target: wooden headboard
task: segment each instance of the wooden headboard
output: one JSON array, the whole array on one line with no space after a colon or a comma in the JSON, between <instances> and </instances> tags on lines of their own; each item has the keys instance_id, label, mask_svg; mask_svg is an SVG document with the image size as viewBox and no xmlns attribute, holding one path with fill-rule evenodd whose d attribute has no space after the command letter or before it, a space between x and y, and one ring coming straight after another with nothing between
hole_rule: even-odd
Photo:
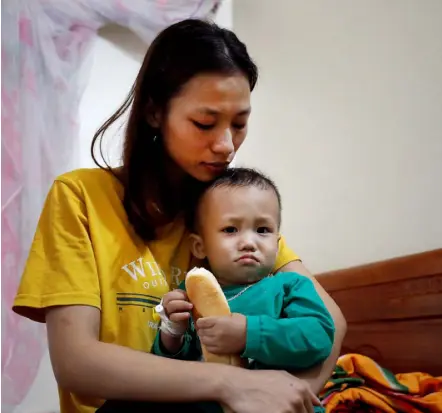
<instances>
[{"instance_id":1,"label":"wooden headboard","mask_svg":"<svg viewBox=\"0 0 442 413\"><path fill-rule=\"evenodd\" d=\"M343 312L348 324L347 333L341 353L359 353L370 357L386 368L396 373L419 371L442 377L442 249L436 250L346 269L320 274L316 278L334 299Z\"/></svg>"}]
</instances>

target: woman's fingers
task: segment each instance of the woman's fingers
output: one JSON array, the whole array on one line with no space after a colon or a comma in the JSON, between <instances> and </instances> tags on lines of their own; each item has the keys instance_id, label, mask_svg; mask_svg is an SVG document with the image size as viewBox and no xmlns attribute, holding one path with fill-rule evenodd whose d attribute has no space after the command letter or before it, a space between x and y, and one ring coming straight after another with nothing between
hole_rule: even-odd
<instances>
[{"instance_id":1,"label":"woman's fingers","mask_svg":"<svg viewBox=\"0 0 442 413\"><path fill-rule=\"evenodd\" d=\"M309 400L305 400L304 403L304 407L306 412L309 413L314 413L314 410L313 405Z\"/></svg>"}]
</instances>

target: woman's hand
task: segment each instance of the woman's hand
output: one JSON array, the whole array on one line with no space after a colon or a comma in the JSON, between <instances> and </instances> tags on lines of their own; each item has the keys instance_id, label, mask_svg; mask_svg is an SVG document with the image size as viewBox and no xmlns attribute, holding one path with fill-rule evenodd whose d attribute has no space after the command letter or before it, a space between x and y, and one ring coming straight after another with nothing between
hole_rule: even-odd
<instances>
[{"instance_id":1,"label":"woman's hand","mask_svg":"<svg viewBox=\"0 0 442 413\"><path fill-rule=\"evenodd\" d=\"M320 402L316 395L314 395L308 384L286 372L266 370L259 371L241 370L231 377L231 381L226 390L221 396L222 398L221 402L227 406L236 413L252 413L259 412L286 413L314 413L314 406L319 406Z\"/></svg>"},{"instance_id":2,"label":"woman's hand","mask_svg":"<svg viewBox=\"0 0 442 413\"><path fill-rule=\"evenodd\" d=\"M314 396L303 387L304 383L287 373L270 371L254 371L218 364L176 360L130 349L126 347L99 341L101 314L98 308L87 306L63 306L50 308L47 312L46 319L50 355L55 375L60 386L73 393L103 399L131 400L161 402L198 402L204 400L214 400L226 405L237 413L269 412L274 413L293 412L300 413L312 412L302 407L301 401L313 400ZM295 410L297 403L301 408Z\"/></svg>"}]
</instances>

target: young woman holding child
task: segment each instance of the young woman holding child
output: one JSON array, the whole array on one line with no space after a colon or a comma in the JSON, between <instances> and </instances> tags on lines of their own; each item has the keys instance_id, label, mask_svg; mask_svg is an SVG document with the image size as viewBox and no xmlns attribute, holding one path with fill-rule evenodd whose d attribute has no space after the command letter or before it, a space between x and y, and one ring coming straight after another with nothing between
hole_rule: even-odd
<instances>
[{"instance_id":1,"label":"young woman holding child","mask_svg":"<svg viewBox=\"0 0 442 413\"><path fill-rule=\"evenodd\" d=\"M14 305L14 311L35 321L46 322L50 355L60 391L61 412L94 412L107 399L161 402L179 402L216 401L239 413L263 411L308 413L314 392L318 393L333 369L346 329L345 321L339 309L281 238L273 271L298 273L310 278L332 317L336 329L332 353L324 363L294 376L282 371L255 371L213 364L169 359L150 354L158 326L152 310L167 292L176 288L193 265L190 242L184 221L184 213L203 184L211 181L227 167L245 139L250 108L250 96L258 77L257 70L245 47L232 32L199 20L186 20L173 25L160 33L149 48L135 83L125 102L99 130L93 139L93 148L99 144L106 130L130 108L125 138L122 167L75 170L55 179L45 203Z\"/></svg>"}]
</instances>

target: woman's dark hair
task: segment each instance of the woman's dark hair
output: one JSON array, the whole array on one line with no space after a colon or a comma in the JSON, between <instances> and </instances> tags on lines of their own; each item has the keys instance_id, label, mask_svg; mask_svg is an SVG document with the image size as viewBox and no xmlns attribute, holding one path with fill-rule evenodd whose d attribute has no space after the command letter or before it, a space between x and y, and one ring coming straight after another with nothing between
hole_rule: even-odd
<instances>
[{"instance_id":1,"label":"woman's dark hair","mask_svg":"<svg viewBox=\"0 0 442 413\"><path fill-rule=\"evenodd\" d=\"M160 33L149 47L137 77L125 101L113 115L103 124L93 137L91 149L92 157L96 165L113 173L124 185L124 206L130 222L139 236L146 241L155 239L155 229L167 220L171 220L185 207L174 202L165 169L166 154L163 147L159 129L152 126L147 120L159 113L167 113L170 100L179 93L183 86L194 76L204 73L231 74L242 73L248 80L252 91L257 81L258 70L248 53L246 47L232 31L222 28L211 22L193 19L188 19L171 25ZM121 172L117 174L104 159L102 147L103 137L107 129L130 108L125 134ZM198 191L199 183L189 177L189 201ZM95 154L97 146L104 164L97 161Z\"/></svg>"}]
</instances>

